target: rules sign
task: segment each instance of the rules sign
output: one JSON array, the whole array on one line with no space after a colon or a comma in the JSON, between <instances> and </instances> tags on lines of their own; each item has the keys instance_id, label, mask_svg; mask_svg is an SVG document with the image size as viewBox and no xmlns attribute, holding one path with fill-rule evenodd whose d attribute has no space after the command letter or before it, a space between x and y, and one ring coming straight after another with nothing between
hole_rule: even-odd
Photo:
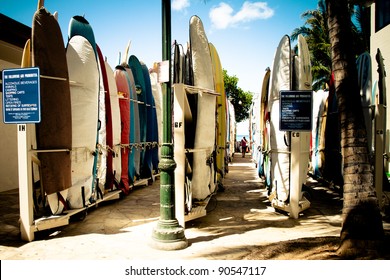
<instances>
[{"instance_id":1,"label":"rules sign","mask_svg":"<svg viewBox=\"0 0 390 280\"><path fill-rule=\"evenodd\" d=\"M2 75L3 105L3 119L4 123L13 124L36 123L40 123L40 79L39 68L35 67L31 68L9 69L4 69Z\"/></svg>"},{"instance_id":2,"label":"rules sign","mask_svg":"<svg viewBox=\"0 0 390 280\"><path fill-rule=\"evenodd\" d=\"M312 131L312 91L280 91L280 131Z\"/></svg>"}]
</instances>

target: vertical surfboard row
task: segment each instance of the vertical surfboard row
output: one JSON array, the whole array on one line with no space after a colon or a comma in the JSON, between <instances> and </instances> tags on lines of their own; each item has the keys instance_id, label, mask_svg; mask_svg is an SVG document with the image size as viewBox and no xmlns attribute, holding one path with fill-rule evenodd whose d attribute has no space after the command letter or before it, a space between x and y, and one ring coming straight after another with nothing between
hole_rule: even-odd
<instances>
[{"instance_id":1,"label":"vertical surfboard row","mask_svg":"<svg viewBox=\"0 0 390 280\"><path fill-rule=\"evenodd\" d=\"M288 35L284 35L280 41L275 53L272 70L267 69L263 79L262 90L257 102L261 106L252 105L253 122L253 128L257 129L260 136L258 141L258 152L255 161L258 166L258 172L259 176L264 178L265 184L268 189L269 198L273 206L282 209L293 212L293 208L291 196L292 192L290 188L293 187L294 194L298 194L293 200L299 202L302 194L301 189L306 182L310 157L310 141L311 137L310 132L304 131L294 134L295 139L291 139L291 131L284 131L280 129L280 92L292 90L306 90L311 91L312 80L311 71L310 55L307 44L303 36L298 35L298 53L294 57L291 51L290 39ZM299 161L292 163L293 156L299 157ZM292 155L292 142L294 145L294 155ZM253 139L257 139L256 134Z\"/></svg>"},{"instance_id":2,"label":"vertical surfboard row","mask_svg":"<svg viewBox=\"0 0 390 280\"><path fill-rule=\"evenodd\" d=\"M219 189L223 189L223 179L228 169L228 163L232 158L234 150L235 134L235 124L234 109L225 92L222 65L216 47L208 41L201 19L197 16L191 16L189 24L189 43L186 48L175 40L173 51L173 83L179 85L185 85L184 95L184 136L175 135L175 141L184 143L185 151L181 156L185 157L185 167L181 167L185 173L183 177L185 189L185 199L186 211L191 212L192 205L200 201L205 201ZM185 139L176 139L176 137L184 137ZM182 94L176 90L174 94Z\"/></svg>"},{"instance_id":3,"label":"vertical surfboard row","mask_svg":"<svg viewBox=\"0 0 390 280\"><path fill-rule=\"evenodd\" d=\"M270 78L268 70L264 78L261 96L260 117L260 127L259 131L261 135L259 149L265 151L258 154L255 160L258 164L259 177L263 177L271 198L287 203L289 199L290 173L290 134L279 130L279 91L284 90L311 90L311 77L310 68L305 67L310 65L309 51L303 36L298 36L298 54L294 59L291 55L290 39L287 35L282 38L276 51ZM332 74L329 84L329 89L313 92L312 123L313 124L311 133L300 133L301 141L301 154L311 154L309 158L303 157L303 163L300 169L300 184L304 184L307 173L313 177L327 181L333 185L343 188L342 158L340 144L340 129L338 123L338 113L337 98L334 87L334 78ZM374 129L374 115L376 101L373 93L376 86L372 84L371 73L371 59L369 54L364 53L356 60L361 99L367 133L369 151L373 154L375 149ZM255 104L253 104L253 115L257 113ZM252 120L256 120L254 115Z\"/></svg>"},{"instance_id":4,"label":"vertical surfboard row","mask_svg":"<svg viewBox=\"0 0 390 280\"><path fill-rule=\"evenodd\" d=\"M39 150L40 172L34 172L34 182L40 180L43 196L45 196L47 209L53 214L61 214L64 210L84 208L102 198L109 192L118 189L127 195L138 179L151 179L158 173L159 156L158 151L161 127L161 90L154 74L150 73L146 65L133 55L129 59L129 64L116 66L113 71L96 42L93 30L87 19L81 16L73 16L69 22L68 41L65 46L56 17L41 6L35 14L33 20L32 39L27 42L23 59L23 67L40 66L41 78L41 86L42 122L33 126L30 142Z\"/></svg>"},{"instance_id":5,"label":"vertical surfboard row","mask_svg":"<svg viewBox=\"0 0 390 280\"><path fill-rule=\"evenodd\" d=\"M313 177L327 181L341 189L343 185L342 160L340 142L340 129L338 123L338 111L337 98L334 87L334 78L332 74L329 84L329 90L321 90L314 93L313 98L313 120L312 143L311 172ZM358 58L356 62L358 73L358 81L367 135L368 145L368 150L373 158L375 149L374 128L374 122L375 100L372 95L373 87L371 73L371 59L369 54L363 53Z\"/></svg>"},{"instance_id":6,"label":"vertical surfboard row","mask_svg":"<svg viewBox=\"0 0 390 280\"><path fill-rule=\"evenodd\" d=\"M288 200L289 196L290 174L290 148L289 144L290 140L289 132L281 131L279 127L279 109L280 105L279 92L282 90L292 90L292 66L290 40L289 36L285 35L281 40L277 48L271 73L271 82L268 101L268 110L270 113L270 148L271 174L271 183L272 191L276 197L277 200L284 202Z\"/></svg>"}]
</instances>

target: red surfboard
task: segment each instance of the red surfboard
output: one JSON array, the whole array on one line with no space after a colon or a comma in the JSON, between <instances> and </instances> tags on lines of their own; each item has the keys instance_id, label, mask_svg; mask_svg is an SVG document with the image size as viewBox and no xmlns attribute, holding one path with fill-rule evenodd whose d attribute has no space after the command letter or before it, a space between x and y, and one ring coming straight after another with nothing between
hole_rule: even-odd
<instances>
[{"instance_id":1,"label":"red surfboard","mask_svg":"<svg viewBox=\"0 0 390 280\"><path fill-rule=\"evenodd\" d=\"M130 150L125 145L129 145L130 123L130 102L129 104L130 91L125 70L122 66L117 66L115 70L114 75L116 82L119 98L120 111L121 119L121 144L126 147L121 149L121 165L122 169L121 172L121 176L120 187L125 194L128 194L130 189L129 186L128 168L129 152Z\"/></svg>"}]
</instances>

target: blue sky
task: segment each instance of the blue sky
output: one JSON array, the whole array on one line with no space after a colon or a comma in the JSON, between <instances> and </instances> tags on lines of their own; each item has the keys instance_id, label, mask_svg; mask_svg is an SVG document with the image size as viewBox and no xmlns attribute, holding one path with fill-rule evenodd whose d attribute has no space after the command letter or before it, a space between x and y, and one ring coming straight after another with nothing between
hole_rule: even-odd
<instances>
[{"instance_id":1,"label":"blue sky","mask_svg":"<svg viewBox=\"0 0 390 280\"><path fill-rule=\"evenodd\" d=\"M221 0L172 0L172 38L185 46L189 39L189 20L192 15L197 15L201 18L208 36L208 40L214 44L219 54L223 68L227 70L230 76L237 76L239 80L238 86L244 90L256 93L260 92L262 80L266 67L271 67L275 50L283 34L291 34L294 28L302 26L304 22L301 16L304 11L316 9L318 0L275 0L253 1ZM109 1L93 0L45 0L45 6L50 13L57 11L59 15L59 22L64 38L64 43L67 43L68 24L72 16L83 15L90 23L94 31L96 40L111 66L115 67L118 62L119 52L123 53L129 41L131 41L130 53L135 55L150 67L162 59L161 42L161 0L113 0ZM0 0L0 12L31 27L33 14L37 6L37 0Z\"/></svg>"}]
</instances>

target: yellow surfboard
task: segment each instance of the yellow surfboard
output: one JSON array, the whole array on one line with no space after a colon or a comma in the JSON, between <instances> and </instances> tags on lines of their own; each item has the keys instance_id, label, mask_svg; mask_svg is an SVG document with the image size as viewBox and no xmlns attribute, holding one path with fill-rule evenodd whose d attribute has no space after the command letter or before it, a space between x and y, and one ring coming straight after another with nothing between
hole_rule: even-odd
<instances>
[{"instance_id":1,"label":"yellow surfboard","mask_svg":"<svg viewBox=\"0 0 390 280\"><path fill-rule=\"evenodd\" d=\"M223 72L219 56L217 51L215 47L212 43L209 43L209 47L210 51L213 69L214 83L214 89L216 93L220 94L216 100L217 121L216 138L216 142L217 146L216 151L216 168L217 182L218 186L223 186L222 181L225 173L226 153L226 113L226 97L224 83Z\"/></svg>"}]
</instances>

